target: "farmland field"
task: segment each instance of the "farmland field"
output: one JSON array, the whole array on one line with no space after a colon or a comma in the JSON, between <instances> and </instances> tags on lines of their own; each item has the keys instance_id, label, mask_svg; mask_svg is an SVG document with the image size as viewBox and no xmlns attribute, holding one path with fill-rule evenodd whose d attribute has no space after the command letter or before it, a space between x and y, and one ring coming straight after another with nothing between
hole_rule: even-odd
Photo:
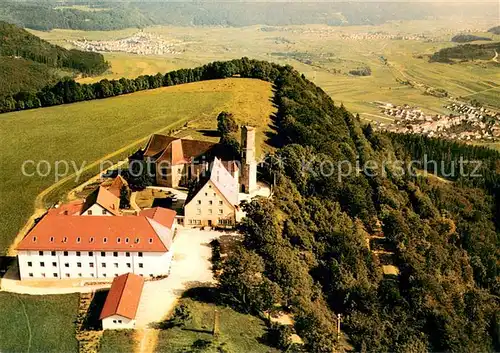
<instances>
[{"instance_id":1,"label":"farmland field","mask_svg":"<svg viewBox=\"0 0 500 353\"><path fill-rule=\"evenodd\" d=\"M189 122L190 129L183 131L184 135L202 136L196 129L210 129L216 127L216 115L222 110L232 111L239 122L256 124L259 130L258 140L263 142L264 131L268 128L269 118L274 109L270 100L272 94L270 84L259 80L243 79L226 79L209 81L156 89L107 99L5 114L0 117L0 138L3 142L0 148L0 165L2 172L0 178L0 210L2 214L0 227L3 231L0 241L0 249L5 251L33 211L35 200L37 209L49 206L58 200L69 189L82 182L84 178L96 174L99 170L99 160L103 158L108 160L117 161L144 144L151 133L158 132L167 133ZM75 171L70 163L87 168L77 183L74 176L55 184L54 165L55 161L67 161L70 165L70 174ZM34 162L46 161L40 168L41 174L46 174L49 164L53 170L46 177L22 175L23 162L31 160L26 171L28 175L35 172ZM50 192L46 192L41 199L36 196L52 185Z\"/></svg>"},{"instance_id":2,"label":"farmland field","mask_svg":"<svg viewBox=\"0 0 500 353\"><path fill-rule=\"evenodd\" d=\"M77 314L79 299L79 294L38 296L20 295L0 292L0 331L1 335L0 344L0 352L66 352L78 352L78 344L75 338L75 321Z\"/></svg>"},{"instance_id":3,"label":"farmland field","mask_svg":"<svg viewBox=\"0 0 500 353\"><path fill-rule=\"evenodd\" d=\"M111 72L100 77L83 79L84 83L104 78L132 77L142 73L155 73L159 70L182 67L192 67L216 60L226 60L245 56L292 65L331 95L335 102L341 102L350 110L369 120L373 119L380 120L379 111L373 101L381 101L418 106L431 113L449 113L443 107L445 99L423 94L426 87L446 89L450 96L476 100L500 108L500 68L491 60L455 64L429 63L428 57L439 49L455 45L449 41L456 34L466 30L499 41L500 36L485 32L493 23L474 19L469 21L403 21L375 26L334 27L314 25L275 27L253 26L239 28L158 26L143 29L143 31L182 44L180 53L157 56L140 56L124 53L104 53L112 65ZM37 32L41 37L57 44L64 44L66 39L86 38L107 40L123 38L138 31L131 29L122 31L100 32L65 31ZM366 77L350 75L349 70L369 66L373 74ZM411 81L411 85L404 84L400 81Z\"/></svg>"}]
</instances>

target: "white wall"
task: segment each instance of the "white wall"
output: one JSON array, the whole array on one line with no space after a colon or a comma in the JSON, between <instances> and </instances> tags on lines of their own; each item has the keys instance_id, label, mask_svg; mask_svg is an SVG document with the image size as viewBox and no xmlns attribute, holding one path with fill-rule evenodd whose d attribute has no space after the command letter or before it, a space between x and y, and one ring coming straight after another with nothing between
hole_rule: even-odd
<instances>
[{"instance_id":1,"label":"white wall","mask_svg":"<svg viewBox=\"0 0 500 353\"><path fill-rule=\"evenodd\" d=\"M94 204L81 215L85 215L100 216L106 215L108 216L112 216L114 215L102 207L98 204Z\"/></svg>"},{"instance_id":2,"label":"white wall","mask_svg":"<svg viewBox=\"0 0 500 353\"><path fill-rule=\"evenodd\" d=\"M114 315L103 319L102 322L103 329L133 329L135 326L135 320L133 320L123 317L119 315Z\"/></svg>"},{"instance_id":3,"label":"white wall","mask_svg":"<svg viewBox=\"0 0 500 353\"><path fill-rule=\"evenodd\" d=\"M112 252L104 252L104 257L101 251L88 252L84 251L80 252L79 257L76 251L68 251L66 256L64 251L56 251L53 255L51 251L44 251L41 256L38 251L19 251L18 258L21 280L38 279L97 278L112 278L118 275L130 272L147 277L164 275L168 274L171 263L173 252L172 248L167 252L117 252L117 256Z\"/></svg>"}]
</instances>

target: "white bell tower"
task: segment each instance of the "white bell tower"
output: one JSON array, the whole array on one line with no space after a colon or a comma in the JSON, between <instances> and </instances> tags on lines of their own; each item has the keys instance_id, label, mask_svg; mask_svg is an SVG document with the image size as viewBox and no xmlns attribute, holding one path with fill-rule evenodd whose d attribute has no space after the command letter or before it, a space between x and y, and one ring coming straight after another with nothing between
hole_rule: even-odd
<instances>
[{"instance_id":1,"label":"white bell tower","mask_svg":"<svg viewBox=\"0 0 500 353\"><path fill-rule=\"evenodd\" d=\"M242 149L241 154L241 169L240 179L241 189L240 191L248 194L252 192L257 189L257 163L255 159L255 140L256 128L249 126L242 126L241 131L241 145Z\"/></svg>"}]
</instances>

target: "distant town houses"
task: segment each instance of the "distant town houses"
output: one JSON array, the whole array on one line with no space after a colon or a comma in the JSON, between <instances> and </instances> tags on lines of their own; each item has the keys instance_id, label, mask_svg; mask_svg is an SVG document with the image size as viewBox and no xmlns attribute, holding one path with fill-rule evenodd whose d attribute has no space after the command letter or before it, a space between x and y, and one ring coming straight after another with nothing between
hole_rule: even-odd
<instances>
[{"instance_id":1,"label":"distant town houses","mask_svg":"<svg viewBox=\"0 0 500 353\"><path fill-rule=\"evenodd\" d=\"M466 103L456 102L454 101L444 107L454 113L448 115L424 113L421 109L407 105L397 106L390 103L376 102L384 115L394 118L393 122L388 124L382 123L374 124L380 130L402 133L415 133L433 137L465 141L495 141L500 140L500 113L488 109L483 107L476 107Z\"/></svg>"},{"instance_id":2,"label":"distant town houses","mask_svg":"<svg viewBox=\"0 0 500 353\"><path fill-rule=\"evenodd\" d=\"M144 55L153 55L176 54L181 52L180 46L182 42L173 40L167 41L163 37L149 33L143 32L138 32L132 36L118 40L100 41L89 41L85 39L73 41L71 43L78 48L85 51L104 52L123 52Z\"/></svg>"}]
</instances>

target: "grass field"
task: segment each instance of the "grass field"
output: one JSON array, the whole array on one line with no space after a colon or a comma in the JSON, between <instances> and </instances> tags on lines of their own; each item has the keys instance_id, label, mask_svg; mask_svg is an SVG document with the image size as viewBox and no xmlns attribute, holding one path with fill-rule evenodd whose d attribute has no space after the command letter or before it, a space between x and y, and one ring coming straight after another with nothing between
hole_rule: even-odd
<instances>
[{"instance_id":1,"label":"grass field","mask_svg":"<svg viewBox=\"0 0 500 353\"><path fill-rule=\"evenodd\" d=\"M266 331L264 323L259 318L249 315L242 314L228 308L200 302L184 298L179 302L187 305L191 313L191 319L186 323L186 327L163 330L159 334L156 352L163 353L204 352L208 353L225 352L234 352L271 353L279 351L260 342ZM215 308L220 314L220 330L219 337L216 341L212 334L214 319L214 312Z\"/></svg>"},{"instance_id":2,"label":"grass field","mask_svg":"<svg viewBox=\"0 0 500 353\"><path fill-rule=\"evenodd\" d=\"M19 295L0 292L0 352L62 352L66 353L78 351L78 344L75 338L75 327L74 322L77 314L79 299L78 294L66 295L40 296Z\"/></svg>"},{"instance_id":3,"label":"grass field","mask_svg":"<svg viewBox=\"0 0 500 353\"><path fill-rule=\"evenodd\" d=\"M141 92L119 97L47 108L11 113L0 116L0 165L2 172L0 176L0 213L0 227L3 231L0 240L0 249L5 250L11 243L20 228L32 213L37 195L56 182L53 168L56 161L65 161L89 168L83 176L95 175L99 169L99 163L91 167L92 163L104 157L116 161L144 144L150 134L159 131L165 133L188 122L192 128L212 128L216 126L215 118L221 110L228 110L234 113L238 121L255 123L259 129L258 140L263 141L264 130L268 128L269 116L274 110L270 101L272 94L270 84L259 80L243 79L227 79L201 82ZM59 181L38 203L36 207L46 206L58 200L63 193L78 184L72 176L65 182ZM49 164L53 170L46 177L22 175L23 162L28 161L47 161L40 170L45 175ZM185 134L201 136L196 130L188 130ZM31 163L26 170L30 174L36 171ZM73 168L70 163L70 175Z\"/></svg>"},{"instance_id":4,"label":"grass field","mask_svg":"<svg viewBox=\"0 0 500 353\"><path fill-rule=\"evenodd\" d=\"M130 353L134 351L137 343L134 338L135 334L134 330L105 330L101 338L100 342L100 346L99 353L110 353L125 352Z\"/></svg>"}]
</instances>

